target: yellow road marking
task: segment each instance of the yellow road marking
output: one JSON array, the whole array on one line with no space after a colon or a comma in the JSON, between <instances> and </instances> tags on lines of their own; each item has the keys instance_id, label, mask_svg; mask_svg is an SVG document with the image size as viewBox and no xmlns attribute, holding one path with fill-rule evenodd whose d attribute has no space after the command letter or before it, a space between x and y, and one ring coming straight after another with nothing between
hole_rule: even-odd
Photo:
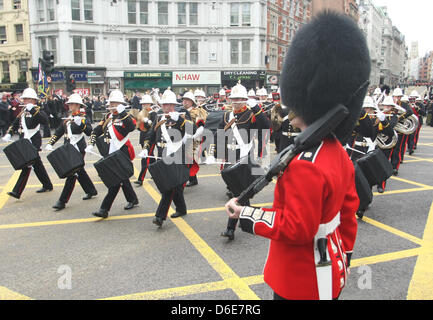
<instances>
[{"instance_id":1,"label":"yellow road marking","mask_svg":"<svg viewBox=\"0 0 433 320\"><path fill-rule=\"evenodd\" d=\"M417 186L425 188L433 188L433 186L431 186L424 184L416 182L409 180L394 176L390 177L390 179L391 179L403 182Z\"/></svg>"},{"instance_id":2,"label":"yellow road marking","mask_svg":"<svg viewBox=\"0 0 433 320\"><path fill-rule=\"evenodd\" d=\"M171 219L171 220L206 260L215 271L225 280L231 282L231 288L240 299L247 300L255 300L259 298L241 279L214 251L183 219ZM161 198L159 194L148 182L144 182L143 187L149 194L157 204ZM138 172L135 168L135 175L138 176ZM174 211L171 207L168 214Z\"/></svg>"},{"instance_id":3,"label":"yellow road marking","mask_svg":"<svg viewBox=\"0 0 433 320\"><path fill-rule=\"evenodd\" d=\"M32 300L32 299L26 296L10 290L7 288L0 286L0 301L5 300Z\"/></svg>"},{"instance_id":4,"label":"yellow road marking","mask_svg":"<svg viewBox=\"0 0 433 320\"><path fill-rule=\"evenodd\" d=\"M433 278L432 274L433 258L433 204L432 202L427 220L422 241L424 242L423 251L418 256L411 281L409 285L407 297L408 300L429 300L433 299Z\"/></svg>"},{"instance_id":5,"label":"yellow road marking","mask_svg":"<svg viewBox=\"0 0 433 320\"><path fill-rule=\"evenodd\" d=\"M374 192L373 195L376 196L382 196L394 194L408 193L412 192L416 192L433 190L433 187L419 187L421 188L416 188L402 189L396 190L386 191L383 193Z\"/></svg>"},{"instance_id":6,"label":"yellow road marking","mask_svg":"<svg viewBox=\"0 0 433 320\"><path fill-rule=\"evenodd\" d=\"M363 217L363 221L368 223L383 230L387 231L398 236L422 246L423 240L419 238L397 229L367 217Z\"/></svg>"},{"instance_id":7,"label":"yellow road marking","mask_svg":"<svg viewBox=\"0 0 433 320\"><path fill-rule=\"evenodd\" d=\"M178 287L155 290L144 292L106 298L102 300L148 300L167 299L216 291L231 289L232 279L224 280ZM389 253L381 254L373 256L355 259L351 260L351 268L359 267L360 266L387 262L412 257L418 255L422 251L421 247ZM263 275L255 275L239 278L248 286L262 284L264 283L264 279Z\"/></svg>"},{"instance_id":8,"label":"yellow road marking","mask_svg":"<svg viewBox=\"0 0 433 320\"><path fill-rule=\"evenodd\" d=\"M7 201L10 197L7 193L7 192L12 191L13 186L14 186L17 181L20 174L20 171L15 171L10 178L7 183L3 188L3 189L0 194L0 211L6 203Z\"/></svg>"},{"instance_id":9,"label":"yellow road marking","mask_svg":"<svg viewBox=\"0 0 433 320\"><path fill-rule=\"evenodd\" d=\"M355 259L351 261L351 268L357 267L365 265L369 265L397 260L400 259L412 257L418 255L422 252L422 248L413 248L415 249L411 249L394 252L367 257Z\"/></svg>"}]
</instances>

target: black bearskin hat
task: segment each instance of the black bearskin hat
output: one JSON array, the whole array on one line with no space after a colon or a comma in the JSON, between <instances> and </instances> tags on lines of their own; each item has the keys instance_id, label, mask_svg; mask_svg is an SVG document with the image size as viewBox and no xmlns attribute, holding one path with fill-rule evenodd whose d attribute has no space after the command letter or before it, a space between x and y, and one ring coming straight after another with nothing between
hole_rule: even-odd
<instances>
[{"instance_id":1,"label":"black bearskin hat","mask_svg":"<svg viewBox=\"0 0 433 320\"><path fill-rule=\"evenodd\" d=\"M364 98L368 89L368 83L371 67L369 52L365 38L362 32L351 18L331 11L324 11L315 17L298 31L291 44L287 53L281 75L280 85L282 102L299 116L309 125L321 117L338 104L345 105L350 114L346 120L342 122L334 132L342 143L352 131L359 117Z\"/></svg>"}]
</instances>

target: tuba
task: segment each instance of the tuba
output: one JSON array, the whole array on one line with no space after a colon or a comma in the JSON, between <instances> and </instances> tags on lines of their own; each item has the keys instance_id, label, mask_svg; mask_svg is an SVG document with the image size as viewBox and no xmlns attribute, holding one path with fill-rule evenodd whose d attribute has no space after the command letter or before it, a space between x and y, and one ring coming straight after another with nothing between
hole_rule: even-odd
<instances>
[{"instance_id":1,"label":"tuba","mask_svg":"<svg viewBox=\"0 0 433 320\"><path fill-rule=\"evenodd\" d=\"M394 129L394 134L391 140L386 134L380 133L377 136L375 141L379 148L383 150L392 149L397 144L398 140L398 135L396 131Z\"/></svg>"},{"instance_id":2,"label":"tuba","mask_svg":"<svg viewBox=\"0 0 433 320\"><path fill-rule=\"evenodd\" d=\"M394 128L396 131L400 133L405 135L409 135L415 132L418 127L419 123L419 121L416 115L411 115L409 117L399 121ZM403 114L407 111L403 108L398 106L398 108L396 108L398 112L398 116L404 115Z\"/></svg>"}]
</instances>

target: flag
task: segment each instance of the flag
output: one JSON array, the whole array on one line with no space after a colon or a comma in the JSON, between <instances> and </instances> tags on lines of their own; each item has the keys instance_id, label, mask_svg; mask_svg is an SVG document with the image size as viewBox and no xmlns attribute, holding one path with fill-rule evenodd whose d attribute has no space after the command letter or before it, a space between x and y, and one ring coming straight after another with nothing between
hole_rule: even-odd
<instances>
[{"instance_id":1,"label":"flag","mask_svg":"<svg viewBox=\"0 0 433 320\"><path fill-rule=\"evenodd\" d=\"M48 84L47 78L45 73L42 69L41 63L39 61L38 85L38 95L42 98L46 98L48 94L49 85Z\"/></svg>"}]
</instances>

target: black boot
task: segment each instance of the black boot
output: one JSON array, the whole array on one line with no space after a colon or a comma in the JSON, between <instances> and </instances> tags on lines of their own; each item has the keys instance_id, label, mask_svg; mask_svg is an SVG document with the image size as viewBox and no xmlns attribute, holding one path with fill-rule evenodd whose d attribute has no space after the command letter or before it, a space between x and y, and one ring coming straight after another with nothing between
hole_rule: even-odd
<instances>
[{"instance_id":1,"label":"black boot","mask_svg":"<svg viewBox=\"0 0 433 320\"><path fill-rule=\"evenodd\" d=\"M104 219L108 217L108 210L100 208L97 212L93 212L92 214L97 217L104 218Z\"/></svg>"},{"instance_id":2,"label":"black boot","mask_svg":"<svg viewBox=\"0 0 433 320\"><path fill-rule=\"evenodd\" d=\"M398 170L396 169L393 170L393 175L396 176L398 176Z\"/></svg>"},{"instance_id":3,"label":"black boot","mask_svg":"<svg viewBox=\"0 0 433 320\"><path fill-rule=\"evenodd\" d=\"M378 186L377 189L378 193L384 193L384 189L382 187Z\"/></svg>"},{"instance_id":4,"label":"black boot","mask_svg":"<svg viewBox=\"0 0 433 320\"><path fill-rule=\"evenodd\" d=\"M181 213L176 211L175 213L171 215L171 218L177 218L183 216L187 214L185 211L185 213Z\"/></svg>"},{"instance_id":5,"label":"black boot","mask_svg":"<svg viewBox=\"0 0 433 320\"><path fill-rule=\"evenodd\" d=\"M136 201L130 202L124 207L125 210L129 210L133 208L134 206L138 205L138 200L134 200Z\"/></svg>"},{"instance_id":6,"label":"black boot","mask_svg":"<svg viewBox=\"0 0 433 320\"><path fill-rule=\"evenodd\" d=\"M138 186L142 186L143 185L143 181L139 180L135 181L134 180L134 184L136 184Z\"/></svg>"},{"instance_id":7,"label":"black boot","mask_svg":"<svg viewBox=\"0 0 433 320\"><path fill-rule=\"evenodd\" d=\"M187 182L186 187L191 187L197 185L198 185L198 181L196 176L192 176L194 177L190 177L188 183Z\"/></svg>"},{"instance_id":8,"label":"black boot","mask_svg":"<svg viewBox=\"0 0 433 320\"><path fill-rule=\"evenodd\" d=\"M366 210L358 210L356 213L356 214L359 219L362 219L364 215L365 211Z\"/></svg>"},{"instance_id":9,"label":"black boot","mask_svg":"<svg viewBox=\"0 0 433 320\"><path fill-rule=\"evenodd\" d=\"M54 206L53 207L55 210L56 208L58 212L59 211L65 208L65 203L59 200L58 200Z\"/></svg>"},{"instance_id":10,"label":"black boot","mask_svg":"<svg viewBox=\"0 0 433 320\"><path fill-rule=\"evenodd\" d=\"M8 195L13 197L17 199L20 199L20 194L17 193L12 191L13 192L7 192Z\"/></svg>"},{"instance_id":11,"label":"black boot","mask_svg":"<svg viewBox=\"0 0 433 320\"><path fill-rule=\"evenodd\" d=\"M40 193L48 192L53 190L53 188L47 188L43 187L35 192Z\"/></svg>"},{"instance_id":12,"label":"black boot","mask_svg":"<svg viewBox=\"0 0 433 320\"><path fill-rule=\"evenodd\" d=\"M160 228L162 227L163 223L163 219L159 218L160 217L155 217L152 222L158 226Z\"/></svg>"},{"instance_id":13,"label":"black boot","mask_svg":"<svg viewBox=\"0 0 433 320\"><path fill-rule=\"evenodd\" d=\"M222 238L223 237L227 237L230 240L234 240L234 230L232 229L227 228L224 232L221 233Z\"/></svg>"},{"instance_id":14,"label":"black boot","mask_svg":"<svg viewBox=\"0 0 433 320\"><path fill-rule=\"evenodd\" d=\"M88 200L92 198L92 197L97 195L97 192L93 193L89 193L85 195L82 199L83 200Z\"/></svg>"}]
</instances>

